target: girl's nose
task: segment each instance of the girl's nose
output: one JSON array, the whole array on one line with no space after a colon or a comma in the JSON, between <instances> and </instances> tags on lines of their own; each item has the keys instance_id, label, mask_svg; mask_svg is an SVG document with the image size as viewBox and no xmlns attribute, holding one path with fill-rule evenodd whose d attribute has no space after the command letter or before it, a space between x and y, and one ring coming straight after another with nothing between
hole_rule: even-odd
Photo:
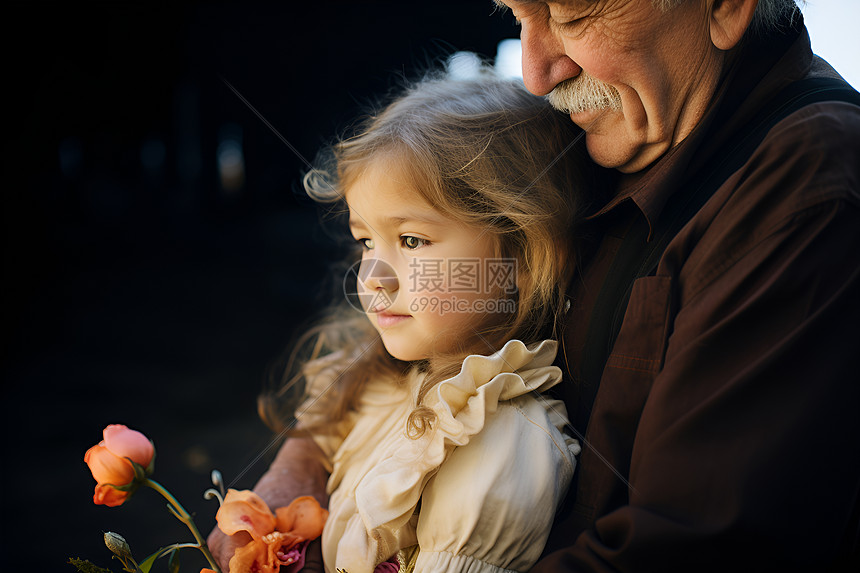
<instances>
[{"instance_id":1,"label":"girl's nose","mask_svg":"<svg viewBox=\"0 0 860 573\"><path fill-rule=\"evenodd\" d=\"M380 259L370 259L361 263L358 277L368 290L375 290L382 289L388 292L396 292L399 288L399 282L396 273L391 265Z\"/></svg>"},{"instance_id":2,"label":"girl's nose","mask_svg":"<svg viewBox=\"0 0 860 573\"><path fill-rule=\"evenodd\" d=\"M575 77L583 70L566 52L563 42L553 34L546 22L526 22L524 19L521 30L522 62L523 81L527 89L535 95L546 95L562 81Z\"/></svg>"}]
</instances>

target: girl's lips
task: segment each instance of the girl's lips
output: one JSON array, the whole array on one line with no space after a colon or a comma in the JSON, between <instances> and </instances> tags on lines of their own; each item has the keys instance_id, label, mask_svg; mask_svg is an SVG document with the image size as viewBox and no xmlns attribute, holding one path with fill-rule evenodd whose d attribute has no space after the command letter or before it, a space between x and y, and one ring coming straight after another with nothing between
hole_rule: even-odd
<instances>
[{"instance_id":1,"label":"girl's lips","mask_svg":"<svg viewBox=\"0 0 860 573\"><path fill-rule=\"evenodd\" d=\"M376 314L377 325L378 324L380 328L387 328L395 325L411 317L410 315L402 315L387 313L384 312Z\"/></svg>"}]
</instances>

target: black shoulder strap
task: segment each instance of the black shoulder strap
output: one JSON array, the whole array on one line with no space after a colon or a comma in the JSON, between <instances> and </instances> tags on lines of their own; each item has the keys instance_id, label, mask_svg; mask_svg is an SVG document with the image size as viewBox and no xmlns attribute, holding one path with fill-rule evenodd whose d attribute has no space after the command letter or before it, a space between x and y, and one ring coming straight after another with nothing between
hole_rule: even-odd
<instances>
[{"instance_id":1,"label":"black shoulder strap","mask_svg":"<svg viewBox=\"0 0 860 573\"><path fill-rule=\"evenodd\" d=\"M635 279L654 273L668 243L731 175L741 168L774 125L801 107L823 101L844 101L860 106L860 94L843 81L831 78L810 78L793 83L780 93L734 138L717 153L711 163L684 187L689 190L671 197L656 223L653 239L648 241L648 226L644 218L640 218L627 234L611 266L591 314L582 360L579 408L577 413L578 423L585 429L604 368L619 332Z\"/></svg>"}]
</instances>

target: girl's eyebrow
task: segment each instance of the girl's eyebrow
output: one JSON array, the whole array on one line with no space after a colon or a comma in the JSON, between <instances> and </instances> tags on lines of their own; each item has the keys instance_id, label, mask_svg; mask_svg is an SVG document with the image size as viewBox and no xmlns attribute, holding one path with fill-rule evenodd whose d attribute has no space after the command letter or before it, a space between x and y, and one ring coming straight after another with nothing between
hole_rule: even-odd
<instances>
[{"instance_id":1,"label":"girl's eyebrow","mask_svg":"<svg viewBox=\"0 0 860 573\"><path fill-rule=\"evenodd\" d=\"M382 218L383 224L395 227L408 223L443 224L447 221L447 219L432 212L423 213L411 214L406 216L396 215L388 215ZM350 216L349 223L349 228L359 228L364 229L367 225L363 218Z\"/></svg>"},{"instance_id":2,"label":"girl's eyebrow","mask_svg":"<svg viewBox=\"0 0 860 573\"><path fill-rule=\"evenodd\" d=\"M384 217L385 222L396 226L412 222L435 224L445 223L448 220L432 211L423 212L413 213L406 216L389 215Z\"/></svg>"}]
</instances>

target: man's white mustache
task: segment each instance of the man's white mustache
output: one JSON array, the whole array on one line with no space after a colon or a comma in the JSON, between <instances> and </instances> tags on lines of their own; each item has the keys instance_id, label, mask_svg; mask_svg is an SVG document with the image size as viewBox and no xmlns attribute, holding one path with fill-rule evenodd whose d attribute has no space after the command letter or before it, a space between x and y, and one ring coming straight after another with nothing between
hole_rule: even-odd
<instances>
[{"instance_id":1,"label":"man's white mustache","mask_svg":"<svg viewBox=\"0 0 860 573\"><path fill-rule=\"evenodd\" d=\"M546 97L549 102L555 109L568 113L577 113L595 110L618 110L622 108L621 97L616 88L593 77L583 70L578 76L566 80L556 86Z\"/></svg>"}]
</instances>

